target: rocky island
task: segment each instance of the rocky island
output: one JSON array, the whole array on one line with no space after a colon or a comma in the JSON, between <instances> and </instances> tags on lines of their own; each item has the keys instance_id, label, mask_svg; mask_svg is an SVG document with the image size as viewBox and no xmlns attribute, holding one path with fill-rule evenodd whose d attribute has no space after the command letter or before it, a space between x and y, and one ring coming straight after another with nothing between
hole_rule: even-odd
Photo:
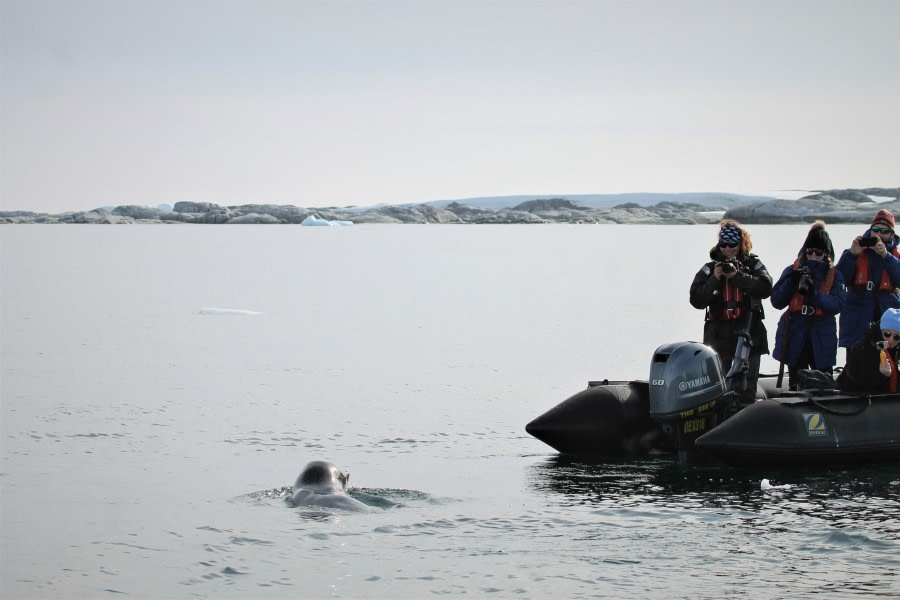
<instances>
[{"instance_id":1,"label":"rocky island","mask_svg":"<svg viewBox=\"0 0 900 600\"><path fill-rule=\"evenodd\" d=\"M800 223L823 219L829 223L869 223L874 212L883 207L900 215L900 187L819 191L795 200L713 193L683 194L641 194L610 196L573 196L535 197L507 206L495 199L475 199L471 201L440 201L407 205L382 205L370 207L348 207L304 208L291 205L257 204L226 206L203 202L178 202L173 207L153 207L126 205L58 214L11 211L0 212L0 223L13 224L39 223L48 224L301 224L307 217L358 224L534 224L557 223L595 224L710 224L726 216L745 224ZM636 200L612 204L611 198Z\"/></svg>"}]
</instances>

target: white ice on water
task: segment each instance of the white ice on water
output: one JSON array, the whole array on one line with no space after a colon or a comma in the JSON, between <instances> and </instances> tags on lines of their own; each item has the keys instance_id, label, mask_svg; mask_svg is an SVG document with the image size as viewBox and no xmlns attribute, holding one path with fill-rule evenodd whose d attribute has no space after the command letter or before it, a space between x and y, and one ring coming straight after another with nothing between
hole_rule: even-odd
<instances>
[{"instance_id":1,"label":"white ice on water","mask_svg":"<svg viewBox=\"0 0 900 600\"><path fill-rule=\"evenodd\" d=\"M264 313L248 310L221 308L200 308L200 314L209 315L260 315Z\"/></svg>"},{"instance_id":2,"label":"white ice on water","mask_svg":"<svg viewBox=\"0 0 900 600\"><path fill-rule=\"evenodd\" d=\"M760 484L760 488L762 491L779 490L786 490L791 489L792 486L790 484L776 485L772 485L769 479L763 479Z\"/></svg>"}]
</instances>

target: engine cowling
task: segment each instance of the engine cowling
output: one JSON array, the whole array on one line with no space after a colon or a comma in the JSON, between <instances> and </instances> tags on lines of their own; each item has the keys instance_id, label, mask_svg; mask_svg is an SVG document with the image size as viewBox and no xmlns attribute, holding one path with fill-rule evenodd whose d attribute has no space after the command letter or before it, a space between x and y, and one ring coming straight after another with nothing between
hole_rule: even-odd
<instances>
[{"instance_id":1,"label":"engine cowling","mask_svg":"<svg viewBox=\"0 0 900 600\"><path fill-rule=\"evenodd\" d=\"M726 390L725 378L719 356L708 346L695 342L680 342L661 346L654 352L650 372L649 402L651 418L658 423L675 448L680 451L692 450L694 440L714 427L720 422L724 408L722 400Z\"/></svg>"}]
</instances>

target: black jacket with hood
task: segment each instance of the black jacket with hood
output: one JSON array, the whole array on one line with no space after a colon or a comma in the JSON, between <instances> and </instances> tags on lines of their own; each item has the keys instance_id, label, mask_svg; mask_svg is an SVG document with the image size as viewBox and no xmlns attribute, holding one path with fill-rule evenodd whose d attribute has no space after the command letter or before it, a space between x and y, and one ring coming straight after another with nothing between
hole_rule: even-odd
<instances>
[{"instance_id":1,"label":"black jacket with hood","mask_svg":"<svg viewBox=\"0 0 900 600\"><path fill-rule=\"evenodd\" d=\"M740 289L743 293L743 300L739 305L742 315L737 319L723 319L726 308L723 296L726 278L717 280L713 273L717 262L724 262L725 258L717 246L711 249L710 254L711 262L706 263L696 274L690 288L690 302L696 309L707 309L707 318L704 328L704 343L710 346L722 355L732 356L737 343L737 335L746 327L747 319L752 313L753 319L750 329L751 344L751 355L769 354L767 332L763 321L764 313L761 301L771 295L773 280L766 268L755 254L740 252L735 259L741 264L741 269L730 281L731 285Z\"/></svg>"},{"instance_id":2,"label":"black jacket with hood","mask_svg":"<svg viewBox=\"0 0 900 600\"><path fill-rule=\"evenodd\" d=\"M875 345L879 342L883 341L879 322L872 322L866 326L864 339L853 346L846 365L837 379L837 387L842 390L853 391L890 392L891 377L883 375L879 369L880 363L880 349ZM900 352L900 348L895 347L887 351L895 365Z\"/></svg>"}]
</instances>

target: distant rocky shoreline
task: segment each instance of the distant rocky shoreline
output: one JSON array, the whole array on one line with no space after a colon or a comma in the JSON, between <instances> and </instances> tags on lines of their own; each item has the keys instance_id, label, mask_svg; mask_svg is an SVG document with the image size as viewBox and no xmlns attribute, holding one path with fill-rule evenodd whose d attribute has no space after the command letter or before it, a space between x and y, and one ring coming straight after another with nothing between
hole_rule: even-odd
<instances>
[{"instance_id":1,"label":"distant rocky shoreline","mask_svg":"<svg viewBox=\"0 0 900 600\"><path fill-rule=\"evenodd\" d=\"M882 207L900 215L900 188L869 188L821 191L796 200L773 199L727 207L683 202L662 201L649 207L630 202L608 207L581 206L563 196L525 201L508 208L494 209L452 202L441 208L433 204L403 205L384 205L365 208L349 207L305 208L289 205L257 204L226 206L210 203L178 202L171 209L129 205L58 214L48 214L23 211L0 211L0 224L301 224L307 217L360 224L534 224L559 223L590 224L708 224L718 222L723 216L747 224L804 223L823 218L827 223L869 223L874 213Z\"/></svg>"}]
</instances>

